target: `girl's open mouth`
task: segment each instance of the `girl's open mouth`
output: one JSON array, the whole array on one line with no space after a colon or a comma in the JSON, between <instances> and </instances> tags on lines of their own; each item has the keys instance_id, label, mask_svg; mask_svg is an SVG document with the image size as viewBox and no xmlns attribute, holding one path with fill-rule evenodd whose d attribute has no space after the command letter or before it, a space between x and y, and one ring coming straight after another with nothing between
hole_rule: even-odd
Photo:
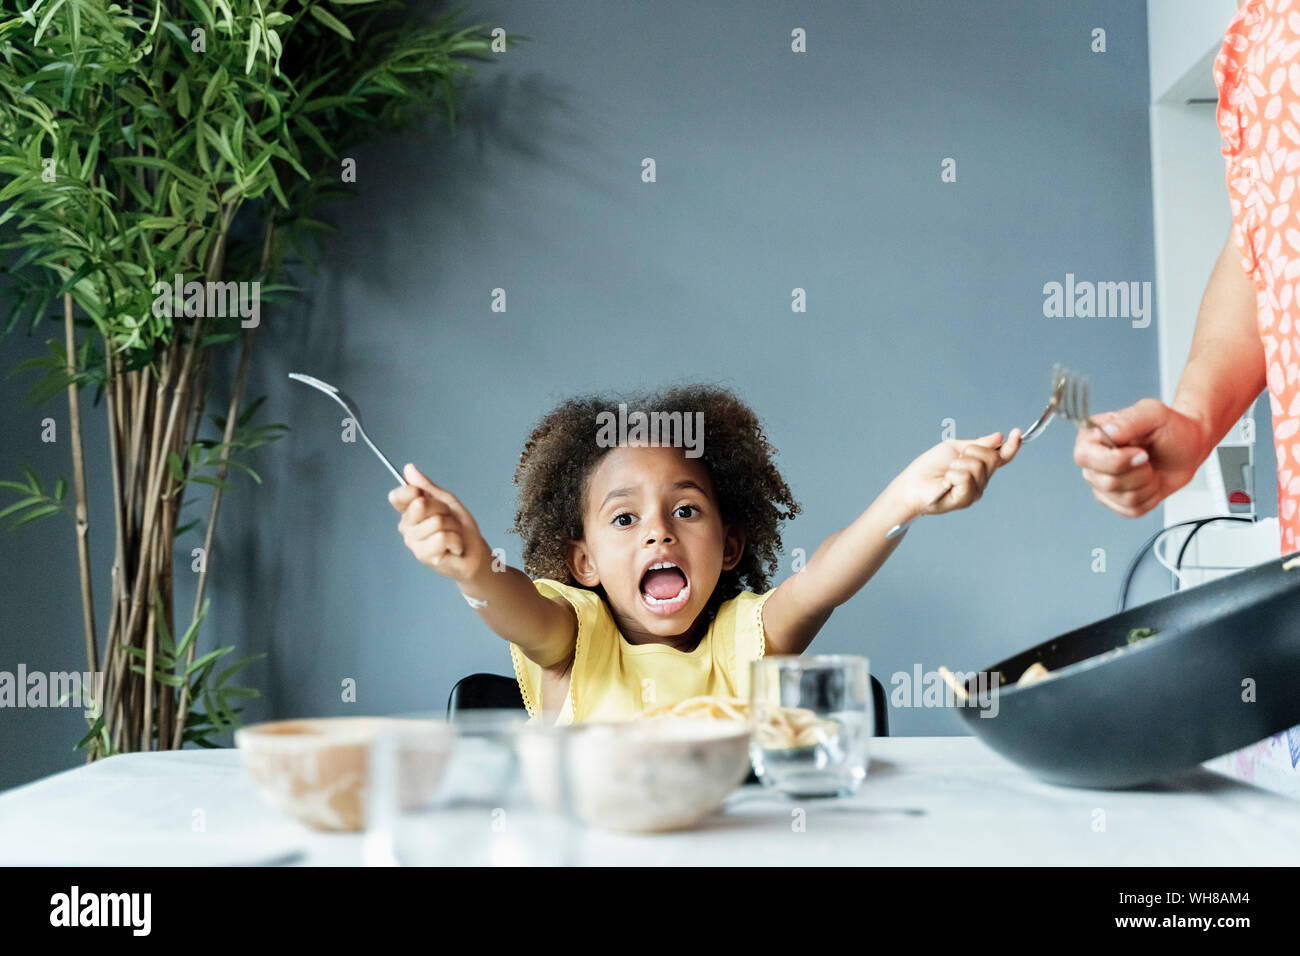
<instances>
[{"instance_id":1,"label":"girl's open mouth","mask_svg":"<svg viewBox=\"0 0 1300 956\"><path fill-rule=\"evenodd\" d=\"M676 613L686 606L690 597L690 582L684 571L670 562L661 562L648 568L640 583L639 592L643 605L654 614L665 616Z\"/></svg>"}]
</instances>

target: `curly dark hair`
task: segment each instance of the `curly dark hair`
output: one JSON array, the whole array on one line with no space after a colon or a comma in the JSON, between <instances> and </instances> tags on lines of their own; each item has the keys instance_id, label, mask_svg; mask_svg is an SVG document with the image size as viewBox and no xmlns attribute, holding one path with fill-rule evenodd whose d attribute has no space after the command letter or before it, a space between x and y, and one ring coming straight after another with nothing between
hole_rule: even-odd
<instances>
[{"instance_id":1,"label":"curly dark hair","mask_svg":"<svg viewBox=\"0 0 1300 956\"><path fill-rule=\"evenodd\" d=\"M520 491L513 531L522 537L524 570L532 578L550 578L578 587L566 560L566 544L584 537L583 514L591 473L610 448L597 445L597 416L604 411L616 415L619 403L626 403L627 411L703 413L704 435L700 461L709 471L724 523L736 523L745 536L745 550L735 568L724 570L704 612L710 621L720 604L747 589L761 594L769 588L768 574L776 569L781 546L780 523L799 514L800 507L773 461L775 449L770 445L754 412L730 390L717 385L679 385L651 394L617 398L590 394L569 398L543 418L532 431L521 454L514 480ZM601 586L594 590L606 598Z\"/></svg>"}]
</instances>

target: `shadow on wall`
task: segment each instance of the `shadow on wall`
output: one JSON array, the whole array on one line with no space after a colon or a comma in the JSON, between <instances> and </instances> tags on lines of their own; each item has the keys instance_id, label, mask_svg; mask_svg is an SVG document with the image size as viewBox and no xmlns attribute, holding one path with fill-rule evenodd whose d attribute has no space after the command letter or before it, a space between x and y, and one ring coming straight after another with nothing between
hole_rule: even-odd
<instances>
[{"instance_id":1,"label":"shadow on wall","mask_svg":"<svg viewBox=\"0 0 1300 956\"><path fill-rule=\"evenodd\" d=\"M220 527L223 573L209 579L211 592L232 598L224 607L240 609L237 631L241 653L267 653L266 704L272 716L295 716L301 705L277 698L276 688L293 687L304 675L281 672L290 645L313 639L283 617L284 608L309 606L320 583L344 577L343 556L330 556L314 545L313 525L356 505L356 492L342 483L337 460L318 428L337 429L343 412L309 389L285 384L288 371L304 371L346 388L346 382L383 382L392 369L368 366L349 337L366 333L348 307L349 300L382 298L411 284L411 274L392 270L393 262L409 261L411 245L425 247L432 272L419 277L424 287L454 280L461 240L479 246L510 225L494 219L486 202L490 195L494 207L530 201L525 191L510 197L512 179L495 170L494 158L504 156L534 164L614 201L621 195L613 180L595 184L588 172L562 162L539 144L555 144L588 153L597 148L566 101L566 88L540 72L514 76L499 74L470 88L452 141L443 116L357 153L357 200L330 205L319 215L339 230L322 241L318 272L296 264L291 281L303 289L301 301L267 310L251 365L247 395L282 396L285 403L265 416L295 428L266 453L282 459L277 467L264 469L265 485L249 487L235 507L275 513L275 527L303 529L301 540L289 542L267 534L265 522L227 517ZM357 649L343 644L332 664L342 673L359 665ZM413 226L429 209L438 210L439 232L414 234ZM350 583L360 589L373 579L362 577ZM352 215L358 203L364 203L365 216ZM411 315L410 324L429 321L422 315ZM357 395L363 417L369 403ZM249 678L266 674L258 666ZM604 169L618 168L612 157Z\"/></svg>"}]
</instances>

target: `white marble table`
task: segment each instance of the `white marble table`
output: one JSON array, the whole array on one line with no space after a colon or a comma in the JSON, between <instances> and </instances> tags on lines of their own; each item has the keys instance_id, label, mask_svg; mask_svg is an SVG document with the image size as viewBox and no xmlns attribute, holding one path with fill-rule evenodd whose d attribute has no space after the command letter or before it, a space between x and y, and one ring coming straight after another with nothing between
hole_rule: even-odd
<instances>
[{"instance_id":1,"label":"white marble table","mask_svg":"<svg viewBox=\"0 0 1300 956\"><path fill-rule=\"evenodd\" d=\"M1198 768L1161 787L1119 792L1069 789L1041 783L971 737L895 737L874 739L870 777L855 797L831 801L790 801L751 785L735 791L720 814L692 831L646 837L585 832L583 862L640 865L752 864L911 865L1293 865L1300 856L1300 802ZM360 865L363 861L363 836L313 832L264 805L234 750L122 755L0 793L0 865L160 865L293 863L311 865Z\"/></svg>"}]
</instances>

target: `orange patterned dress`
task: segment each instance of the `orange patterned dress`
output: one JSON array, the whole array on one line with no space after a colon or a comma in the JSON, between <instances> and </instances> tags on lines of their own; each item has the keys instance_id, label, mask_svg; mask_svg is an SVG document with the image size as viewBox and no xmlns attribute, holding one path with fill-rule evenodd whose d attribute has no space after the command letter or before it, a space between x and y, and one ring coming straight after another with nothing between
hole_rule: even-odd
<instances>
[{"instance_id":1,"label":"orange patterned dress","mask_svg":"<svg viewBox=\"0 0 1300 956\"><path fill-rule=\"evenodd\" d=\"M1257 323L1264 349L1278 470L1277 483L1282 555L1300 550L1300 0L1248 0L1233 18L1213 66L1219 95L1216 117L1222 136L1235 243L1242 255L1241 265L1257 289ZM1300 798L1300 725L1217 759L1230 775Z\"/></svg>"},{"instance_id":2,"label":"orange patterned dress","mask_svg":"<svg viewBox=\"0 0 1300 956\"><path fill-rule=\"evenodd\" d=\"M1233 218L1233 237L1242 255L1241 265L1257 289L1257 322L1264 349L1277 460L1278 511L1283 555L1300 549L1300 0L1248 0L1233 18L1213 67L1219 95L1216 117L1224 142L1222 149Z\"/></svg>"}]
</instances>

